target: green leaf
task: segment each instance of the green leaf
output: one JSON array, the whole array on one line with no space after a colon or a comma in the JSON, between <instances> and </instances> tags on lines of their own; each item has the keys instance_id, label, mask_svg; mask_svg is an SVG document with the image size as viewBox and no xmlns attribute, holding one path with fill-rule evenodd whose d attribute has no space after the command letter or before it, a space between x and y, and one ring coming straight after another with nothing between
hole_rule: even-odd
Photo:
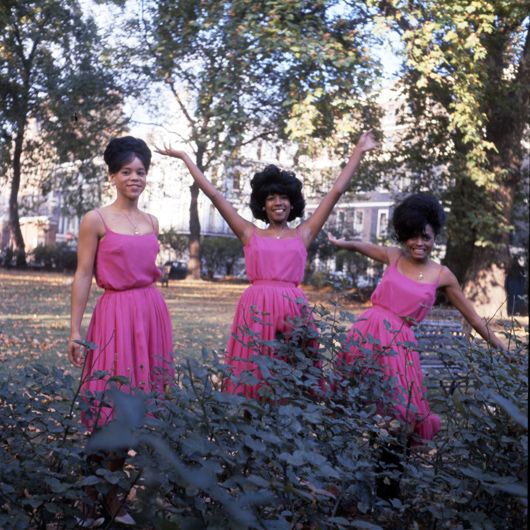
<instances>
[{"instance_id":1,"label":"green leaf","mask_svg":"<svg viewBox=\"0 0 530 530\"><path fill-rule=\"evenodd\" d=\"M528 419L527 415L523 414L512 401L491 390L487 390L486 394L496 403L517 423L526 429L528 429Z\"/></svg>"}]
</instances>

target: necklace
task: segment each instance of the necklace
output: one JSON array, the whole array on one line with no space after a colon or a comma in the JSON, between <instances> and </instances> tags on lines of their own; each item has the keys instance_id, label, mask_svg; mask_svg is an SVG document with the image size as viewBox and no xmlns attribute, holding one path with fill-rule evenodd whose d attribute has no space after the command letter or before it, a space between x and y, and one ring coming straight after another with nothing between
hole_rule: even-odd
<instances>
[{"instance_id":1,"label":"necklace","mask_svg":"<svg viewBox=\"0 0 530 530\"><path fill-rule=\"evenodd\" d=\"M135 235L139 235L140 233L137 225L134 223L126 212L123 212L129 222L133 228L133 234Z\"/></svg>"},{"instance_id":2,"label":"necklace","mask_svg":"<svg viewBox=\"0 0 530 530\"><path fill-rule=\"evenodd\" d=\"M417 276L418 280L422 280L424 279L424 275L423 272L419 272L418 277Z\"/></svg>"},{"instance_id":3,"label":"necklace","mask_svg":"<svg viewBox=\"0 0 530 530\"><path fill-rule=\"evenodd\" d=\"M277 239L281 239L281 235L282 235L285 229L285 225L282 225L280 231L275 234L277 235L273 236Z\"/></svg>"}]
</instances>

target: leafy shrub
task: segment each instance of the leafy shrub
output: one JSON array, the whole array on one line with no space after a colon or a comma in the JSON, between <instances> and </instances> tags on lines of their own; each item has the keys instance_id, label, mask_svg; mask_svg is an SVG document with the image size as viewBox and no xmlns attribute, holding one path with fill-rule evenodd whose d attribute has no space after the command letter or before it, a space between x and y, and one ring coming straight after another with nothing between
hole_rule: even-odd
<instances>
[{"instance_id":1,"label":"leafy shrub","mask_svg":"<svg viewBox=\"0 0 530 530\"><path fill-rule=\"evenodd\" d=\"M49 245L40 244L31 251L31 255L35 266L41 267L45 270L49 271L53 270L60 271L75 271L77 263L77 257L76 250L71 248L67 243L62 242L57 244Z\"/></svg>"},{"instance_id":2,"label":"leafy shrub","mask_svg":"<svg viewBox=\"0 0 530 530\"><path fill-rule=\"evenodd\" d=\"M321 271L316 271L306 275L305 282L317 288L321 288L327 286L332 285L332 281L330 279L329 274Z\"/></svg>"},{"instance_id":3,"label":"leafy shrub","mask_svg":"<svg viewBox=\"0 0 530 530\"><path fill-rule=\"evenodd\" d=\"M5 246L0 252L0 266L6 268L10 268L14 266L16 262L15 253L12 247Z\"/></svg>"},{"instance_id":4,"label":"leafy shrub","mask_svg":"<svg viewBox=\"0 0 530 530\"><path fill-rule=\"evenodd\" d=\"M443 429L434 441L408 452L391 416L384 416L391 383L381 379L377 359L367 356L365 365L355 366L352 381L329 369L346 329L337 323L349 319L345 313L320 310L315 312L317 329L308 329L296 321L291 335L274 344L255 343L255 347L277 346L279 357L258 359L263 377L260 401L222 393L222 381L230 375L214 353L203 352L202 360L186 360L177 367L176 384L163 399L119 393L120 377L109 381L108 398L115 402L116 419L86 441L71 405L77 402L76 382L62 371L38 367L0 376L0 451L1 481L0 528L41 528L53 520L58 528L74 528L79 511L74 502L83 499L83 487L91 486L103 494L115 483L124 491L136 490L135 514L142 528L455 528L524 528L526 523L527 411L527 358L520 343L508 357L491 351L475 341L445 359L449 375L432 397L433 408L444 417ZM395 477L395 469L378 465L379 445L392 444L403 452L402 498L391 505L377 497L373 487L376 475ZM89 469L86 464L86 451L108 450L131 446L125 470L112 472L102 466ZM309 346L317 334L321 345L318 359ZM328 381L322 385L323 368ZM246 383L256 382L247 374Z\"/></svg>"},{"instance_id":5,"label":"leafy shrub","mask_svg":"<svg viewBox=\"0 0 530 530\"><path fill-rule=\"evenodd\" d=\"M189 244L189 236L177 232L176 228L171 227L168 229L162 229L158 235L159 242L162 246L171 248L175 253L175 260L184 260L187 255Z\"/></svg>"},{"instance_id":6,"label":"leafy shrub","mask_svg":"<svg viewBox=\"0 0 530 530\"><path fill-rule=\"evenodd\" d=\"M202 240L201 245L201 257L202 265L208 278L212 279L217 272L221 272L227 276L233 275L234 267L237 261L243 257L243 248L240 240L234 237L205 236Z\"/></svg>"}]
</instances>

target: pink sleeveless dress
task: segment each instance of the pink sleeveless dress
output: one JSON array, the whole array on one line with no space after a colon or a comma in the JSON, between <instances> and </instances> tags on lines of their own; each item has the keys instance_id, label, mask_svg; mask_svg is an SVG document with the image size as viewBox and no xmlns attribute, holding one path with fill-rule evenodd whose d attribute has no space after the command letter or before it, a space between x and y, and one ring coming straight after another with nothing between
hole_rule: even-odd
<instances>
[{"instance_id":1,"label":"pink sleeveless dress","mask_svg":"<svg viewBox=\"0 0 530 530\"><path fill-rule=\"evenodd\" d=\"M244 247L244 251L247 275L251 284L243 293L238 303L231 329L231 335L227 345L226 362L237 380L243 371L249 371L258 380L262 379L260 371L251 358L257 355L272 355L271 349L264 346L254 344L256 340L274 341L278 332L284 334L290 331L290 318L302 316L311 322L310 312L305 305L307 301L303 292L298 286L303 278L307 254L302 238L298 235L292 238L278 239L261 236L254 231L249 241ZM231 393L242 394L248 397L257 398L260 385L238 384L228 378L224 388Z\"/></svg>"},{"instance_id":2,"label":"pink sleeveless dress","mask_svg":"<svg viewBox=\"0 0 530 530\"><path fill-rule=\"evenodd\" d=\"M347 349L339 357L339 364L352 364L363 355L355 344L360 342L363 348L380 354L378 359L382 366L385 375L393 379L395 383L395 392L393 397L395 417L411 427L416 435L423 439L432 439L441 427L440 417L432 413L426 399L419 353L410 347L417 342L412 329L413 325L422 321L431 309L436 297L437 283L420 283L399 272L395 262L387 267L381 280L372 295L371 300L373 307L362 313L349 331L345 345ZM369 337L377 340L380 344L373 344Z\"/></svg>"},{"instance_id":3,"label":"pink sleeveless dress","mask_svg":"<svg viewBox=\"0 0 530 530\"><path fill-rule=\"evenodd\" d=\"M159 249L157 237L154 232L140 235L131 235L116 233L109 229L102 217L106 230L98 245L95 261L95 275L98 286L106 290L97 302L87 332L87 340L96 344L97 348L88 352L83 374L82 393L104 391L107 387L107 379L112 376L125 376L131 384L121 386L122 391L137 388L147 392L163 393L167 385L172 384L174 377L172 354L172 330L170 316L163 297L154 284L161 274L155 262ZM113 416L110 407L100 407L97 401L92 410L82 414L83 423L89 427L106 423ZM110 374L102 379L93 379L92 375L98 371L104 371Z\"/></svg>"}]
</instances>

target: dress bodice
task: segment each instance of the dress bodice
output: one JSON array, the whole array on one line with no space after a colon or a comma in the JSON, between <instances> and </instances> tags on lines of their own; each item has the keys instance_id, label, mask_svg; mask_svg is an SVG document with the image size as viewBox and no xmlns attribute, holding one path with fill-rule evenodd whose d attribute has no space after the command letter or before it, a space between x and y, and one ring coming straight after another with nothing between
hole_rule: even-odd
<instances>
[{"instance_id":1,"label":"dress bodice","mask_svg":"<svg viewBox=\"0 0 530 530\"><path fill-rule=\"evenodd\" d=\"M105 289L119 291L149 286L158 280L161 274L156 264L156 259L159 249L158 239L155 233L136 235L121 234L112 231L107 227L104 237L99 240L95 263L95 275L98 286Z\"/></svg>"},{"instance_id":2,"label":"dress bodice","mask_svg":"<svg viewBox=\"0 0 530 530\"><path fill-rule=\"evenodd\" d=\"M425 283L416 281L401 273L397 268L397 263L393 263L387 267L381 280L371 296L371 301L374 307L381 307L397 315L401 318L412 324L421 322L432 308L436 298L437 283Z\"/></svg>"},{"instance_id":3,"label":"dress bodice","mask_svg":"<svg viewBox=\"0 0 530 530\"><path fill-rule=\"evenodd\" d=\"M279 239L261 236L254 231L249 241L244 247L244 251L247 275L251 282L261 280L273 280L293 283L297 285L303 280L305 265L307 257L307 251L302 239L299 235L289 238Z\"/></svg>"}]
</instances>

